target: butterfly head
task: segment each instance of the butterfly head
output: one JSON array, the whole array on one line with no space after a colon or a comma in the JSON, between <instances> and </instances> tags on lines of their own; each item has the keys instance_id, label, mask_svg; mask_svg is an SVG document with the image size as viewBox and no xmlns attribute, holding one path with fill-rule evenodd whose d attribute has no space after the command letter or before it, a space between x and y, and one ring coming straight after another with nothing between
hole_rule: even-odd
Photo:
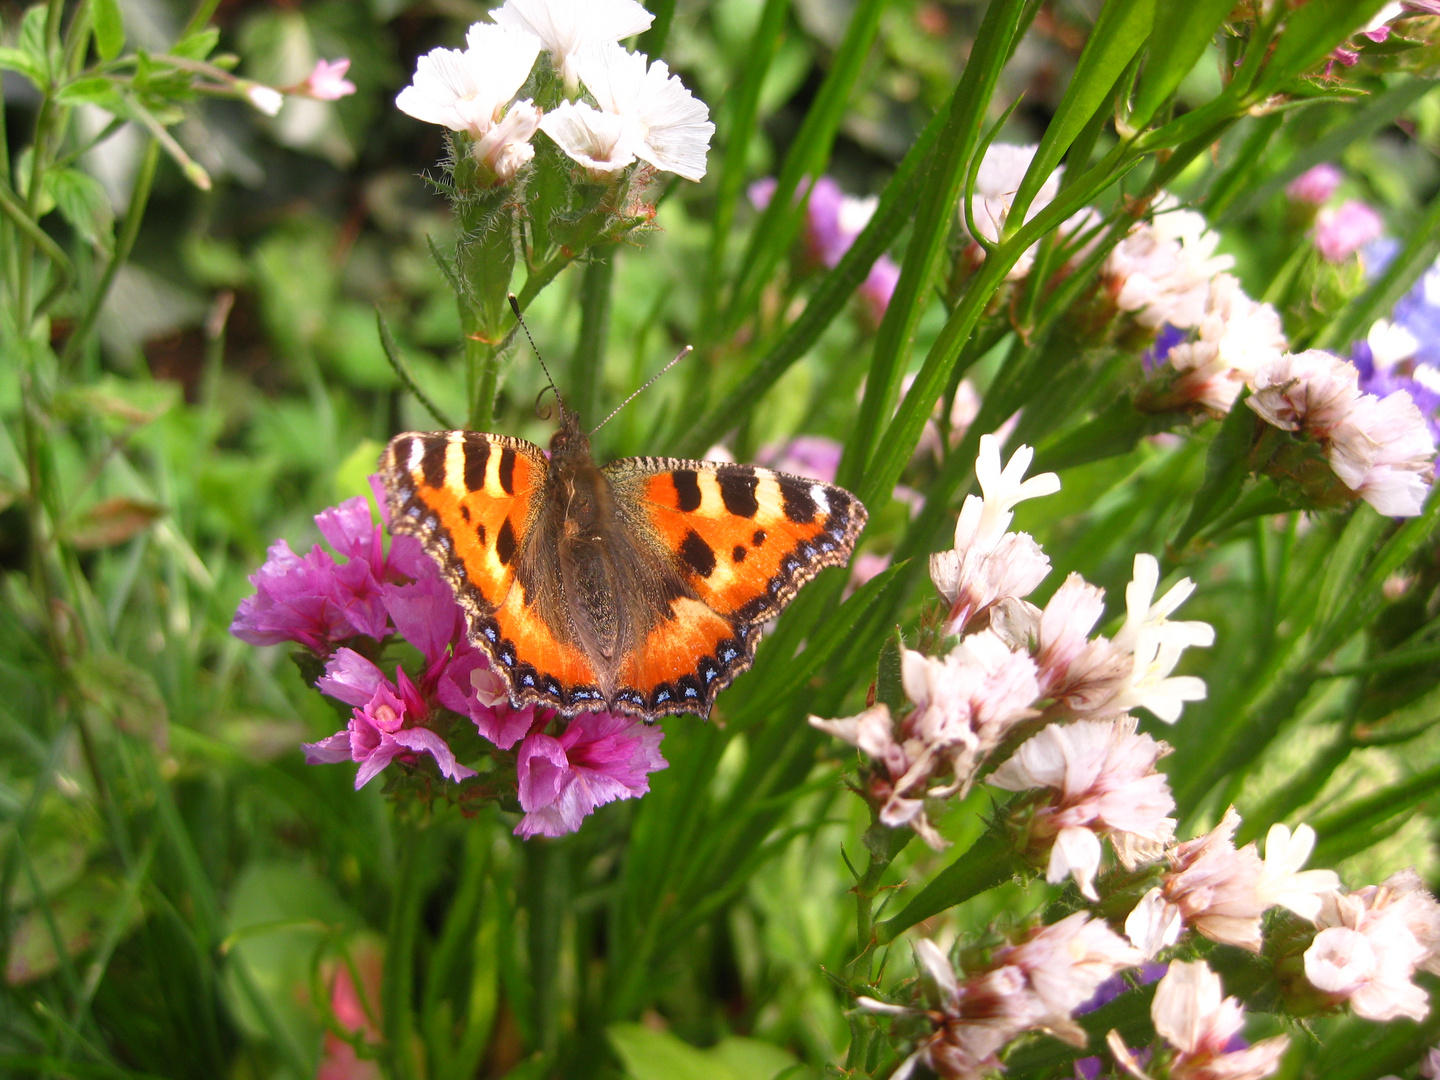
<instances>
[{"instance_id":1,"label":"butterfly head","mask_svg":"<svg viewBox=\"0 0 1440 1080\"><path fill-rule=\"evenodd\" d=\"M578 415L564 408L561 402L561 426L551 438L550 447L552 457L589 457L590 449L589 437L580 426Z\"/></svg>"}]
</instances>

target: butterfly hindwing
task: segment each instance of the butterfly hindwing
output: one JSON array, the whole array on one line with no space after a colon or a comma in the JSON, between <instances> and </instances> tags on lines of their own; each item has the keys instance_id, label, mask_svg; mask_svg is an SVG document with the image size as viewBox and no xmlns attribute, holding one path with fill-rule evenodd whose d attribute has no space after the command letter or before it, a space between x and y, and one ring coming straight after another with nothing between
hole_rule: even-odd
<instances>
[{"instance_id":1,"label":"butterfly hindwing","mask_svg":"<svg viewBox=\"0 0 1440 1080\"><path fill-rule=\"evenodd\" d=\"M695 596L672 601L673 620L656 628L622 670L628 687L647 699L648 706L707 713L716 693L750 665L760 635L758 625L777 614L798 590L824 567L846 563L867 517L862 505L846 490L805 478L746 465L662 458L635 458L616 461L602 470L613 485L617 503L632 515L631 531L650 535Z\"/></svg>"},{"instance_id":2,"label":"butterfly hindwing","mask_svg":"<svg viewBox=\"0 0 1440 1080\"><path fill-rule=\"evenodd\" d=\"M583 652L558 636L533 602L537 582L520 580L527 545L537 543L542 533L537 529L548 464L542 451L531 443L509 437L463 431L400 434L391 441L382 460L393 532L417 537L449 583L467 618L469 639L487 653L494 667L505 675L516 704L541 702L567 708L598 700L595 675Z\"/></svg>"}]
</instances>

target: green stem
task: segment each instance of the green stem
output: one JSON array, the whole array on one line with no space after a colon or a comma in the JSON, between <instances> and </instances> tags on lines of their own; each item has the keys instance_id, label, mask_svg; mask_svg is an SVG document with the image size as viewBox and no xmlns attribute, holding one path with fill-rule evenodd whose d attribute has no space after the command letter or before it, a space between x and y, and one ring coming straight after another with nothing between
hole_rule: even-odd
<instances>
[{"instance_id":1,"label":"green stem","mask_svg":"<svg viewBox=\"0 0 1440 1080\"><path fill-rule=\"evenodd\" d=\"M73 364L88 341L106 297L120 269L128 258L137 237L153 183L159 159L159 146L153 139L147 147L136 174L129 204L110 260L90 296L80 320L66 343L61 362L63 367Z\"/></svg>"},{"instance_id":2,"label":"green stem","mask_svg":"<svg viewBox=\"0 0 1440 1080\"><path fill-rule=\"evenodd\" d=\"M566 390L573 412L595 424L600 412L600 386L608 338L615 269L614 248L603 243L594 247L585 268L580 290L581 310L581 324Z\"/></svg>"},{"instance_id":3,"label":"green stem","mask_svg":"<svg viewBox=\"0 0 1440 1080\"><path fill-rule=\"evenodd\" d=\"M875 940L874 901L881 891L881 880L896 856L916 835L910 828L891 828L884 825L875 817L864 838L869 854L869 862L866 871L853 888L857 904L857 962L871 953Z\"/></svg>"},{"instance_id":4,"label":"green stem","mask_svg":"<svg viewBox=\"0 0 1440 1080\"><path fill-rule=\"evenodd\" d=\"M472 430L488 431L493 425L495 400L498 390L500 344L483 341L473 334L466 334L464 354L468 385L472 388L467 426Z\"/></svg>"}]
</instances>

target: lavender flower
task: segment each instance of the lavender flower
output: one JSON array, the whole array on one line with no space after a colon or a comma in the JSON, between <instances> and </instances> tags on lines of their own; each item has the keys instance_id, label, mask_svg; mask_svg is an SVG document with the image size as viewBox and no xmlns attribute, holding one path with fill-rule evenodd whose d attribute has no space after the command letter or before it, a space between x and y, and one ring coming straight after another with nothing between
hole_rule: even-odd
<instances>
[{"instance_id":1,"label":"lavender flower","mask_svg":"<svg viewBox=\"0 0 1440 1080\"><path fill-rule=\"evenodd\" d=\"M1286 195L1295 202L1317 207L1324 205L1335 193L1344 177L1341 170L1333 164L1323 163L1312 167L1294 179L1285 187Z\"/></svg>"},{"instance_id":2,"label":"lavender flower","mask_svg":"<svg viewBox=\"0 0 1440 1080\"><path fill-rule=\"evenodd\" d=\"M1356 200L1347 200L1337 207L1322 209L1316 217L1314 240L1317 249L1325 260L1335 263L1343 262L1366 245L1381 236L1384 230L1384 221L1373 208Z\"/></svg>"}]
</instances>

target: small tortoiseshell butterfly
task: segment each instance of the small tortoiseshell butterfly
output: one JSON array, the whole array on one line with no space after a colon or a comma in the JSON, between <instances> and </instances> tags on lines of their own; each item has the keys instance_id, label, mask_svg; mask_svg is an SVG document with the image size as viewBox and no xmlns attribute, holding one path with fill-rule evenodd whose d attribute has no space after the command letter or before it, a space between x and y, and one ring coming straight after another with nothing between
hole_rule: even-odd
<instances>
[{"instance_id":1,"label":"small tortoiseshell butterfly","mask_svg":"<svg viewBox=\"0 0 1440 1080\"><path fill-rule=\"evenodd\" d=\"M707 716L719 691L751 665L762 623L776 615L822 568L846 564L867 516L861 502L840 487L747 465L650 457L625 458L597 468L577 419L561 402L562 428L552 438L549 460L538 446L516 438L462 430L400 434L391 440L381 460L393 533L416 536L440 568L467 617L468 635L506 680L513 705L545 704L567 715L601 708L650 720L683 711Z\"/></svg>"}]
</instances>

